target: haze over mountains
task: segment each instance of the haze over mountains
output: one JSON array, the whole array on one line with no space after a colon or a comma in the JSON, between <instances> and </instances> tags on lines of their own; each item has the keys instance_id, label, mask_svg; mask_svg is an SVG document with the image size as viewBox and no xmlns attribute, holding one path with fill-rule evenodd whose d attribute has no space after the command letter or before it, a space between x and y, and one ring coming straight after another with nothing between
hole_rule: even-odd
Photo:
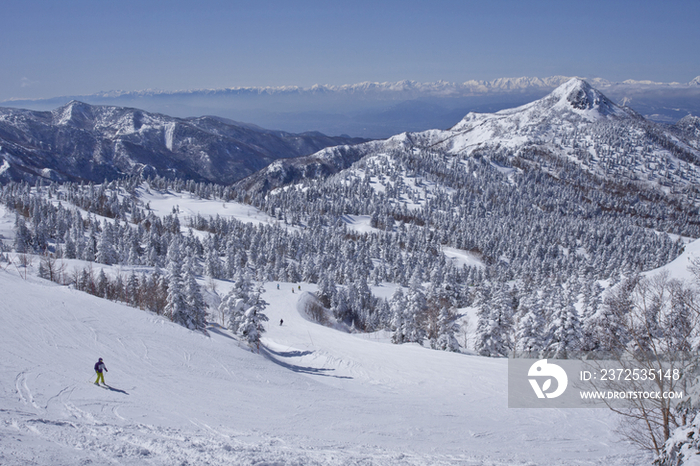
<instances>
[{"instance_id":1,"label":"haze over mountains","mask_svg":"<svg viewBox=\"0 0 700 466\"><path fill-rule=\"evenodd\" d=\"M347 134L370 138L385 138L404 131L419 131L438 128L447 128L468 112L493 112L522 105L542 97L571 78L562 76L543 78L502 78L489 81L474 80L458 83L440 81L428 83L409 81L378 83L369 82L340 86L320 85L304 88L296 86L274 87L247 87L174 91L145 90L141 91L110 91L90 95L66 96L35 100L15 100L0 102L1 106L42 110L50 110L76 100L95 105L111 105L132 107L179 117L214 115L257 124L262 127L294 132L318 131L331 135ZM611 82L600 78L586 80L615 102L629 106L648 119L672 124L688 114L700 115L700 79L696 78L688 83L661 83L646 81Z\"/></svg>"}]
</instances>

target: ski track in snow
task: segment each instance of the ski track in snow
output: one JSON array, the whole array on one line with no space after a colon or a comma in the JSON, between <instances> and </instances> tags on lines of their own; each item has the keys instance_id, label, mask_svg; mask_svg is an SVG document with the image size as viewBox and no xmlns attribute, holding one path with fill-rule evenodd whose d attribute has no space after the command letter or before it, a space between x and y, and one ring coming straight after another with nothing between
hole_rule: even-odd
<instances>
[{"instance_id":1,"label":"ski track in snow","mask_svg":"<svg viewBox=\"0 0 700 466\"><path fill-rule=\"evenodd\" d=\"M185 329L153 315L33 278L23 279L5 269L0 272L0 290L13 290L0 303L0 328L5 330L0 346L5 357L0 369L0 465L66 465L98 463L118 465L228 465L232 464L311 465L616 465L647 464L649 458L615 439L611 429L616 419L606 410L516 410L507 408L506 361L435 351L413 345L390 345L385 334L352 334L317 325L300 313L296 303L316 288L303 283L304 292L291 294L292 284L267 284L264 299L271 304L265 311L270 320L259 355L221 328L212 324L208 337ZM97 357L105 357L107 387L95 387L92 367Z\"/></svg>"}]
</instances>

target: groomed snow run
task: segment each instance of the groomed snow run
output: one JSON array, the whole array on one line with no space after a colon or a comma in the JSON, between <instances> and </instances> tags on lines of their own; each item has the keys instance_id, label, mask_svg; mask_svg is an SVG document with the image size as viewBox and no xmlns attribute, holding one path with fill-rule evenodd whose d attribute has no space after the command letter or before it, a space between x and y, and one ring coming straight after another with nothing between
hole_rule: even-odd
<instances>
[{"instance_id":1,"label":"groomed snow run","mask_svg":"<svg viewBox=\"0 0 700 466\"><path fill-rule=\"evenodd\" d=\"M28 276L25 281L12 266L0 268L0 465L14 465L515 465L617 465L648 464L649 459L618 439L613 431L617 421L612 413L599 409L544 410L507 408L506 360L437 352L415 345L391 345L383 333L368 335L346 333L312 323L299 312L298 301L314 290L308 285L266 283L268 326L260 353L254 352L213 323L207 336L187 330L158 316ZM105 378L112 390L95 386L93 364L102 356L109 371Z\"/></svg>"}]
</instances>

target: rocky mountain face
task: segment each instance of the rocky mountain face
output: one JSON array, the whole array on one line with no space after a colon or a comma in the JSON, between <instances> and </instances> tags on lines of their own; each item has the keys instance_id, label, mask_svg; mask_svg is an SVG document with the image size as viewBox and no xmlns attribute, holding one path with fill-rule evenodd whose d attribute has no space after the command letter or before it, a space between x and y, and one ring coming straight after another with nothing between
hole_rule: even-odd
<instances>
[{"instance_id":1,"label":"rocky mountain face","mask_svg":"<svg viewBox=\"0 0 700 466\"><path fill-rule=\"evenodd\" d=\"M329 137L319 133L294 134L268 130L215 117L188 118L184 119L149 113L137 109L106 106L93 106L75 101L49 112L40 112L0 107L0 180L34 180L44 178L56 181L89 181L100 182L128 175L160 176L229 184L246 177L277 159L302 156L314 153L325 147L365 141L343 137Z\"/></svg>"},{"instance_id":2,"label":"rocky mountain face","mask_svg":"<svg viewBox=\"0 0 700 466\"><path fill-rule=\"evenodd\" d=\"M617 105L582 79L571 79L543 98L519 107L492 113L470 113L450 129L400 134L382 141L374 141L345 148L329 148L304 159L281 160L245 180L241 187L258 189L271 189L279 185L341 170L367 155L396 151L429 150L460 158L483 157L517 168L536 169L555 177L590 177L619 185L631 184L643 188L657 188L665 192L687 192L695 199L700 181L700 119L688 115L673 126L649 121L631 109Z\"/></svg>"}]
</instances>

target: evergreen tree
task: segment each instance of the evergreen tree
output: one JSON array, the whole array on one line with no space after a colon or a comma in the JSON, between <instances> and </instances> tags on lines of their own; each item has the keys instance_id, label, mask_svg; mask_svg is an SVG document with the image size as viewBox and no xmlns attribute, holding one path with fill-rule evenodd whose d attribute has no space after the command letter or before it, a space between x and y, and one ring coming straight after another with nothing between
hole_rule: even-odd
<instances>
[{"instance_id":1,"label":"evergreen tree","mask_svg":"<svg viewBox=\"0 0 700 466\"><path fill-rule=\"evenodd\" d=\"M14 248L17 253L25 253L32 252L32 242L31 233L29 230L23 217L19 215L16 215L15 227L15 231Z\"/></svg>"},{"instance_id":2,"label":"evergreen tree","mask_svg":"<svg viewBox=\"0 0 700 466\"><path fill-rule=\"evenodd\" d=\"M227 318L227 327L235 333L239 335L242 331L242 326L246 319L245 313L253 308L257 309L257 313L261 314L267 304L261 297L261 288L255 286L252 279L251 274L247 271L239 271L233 286L221 301L219 308L219 312Z\"/></svg>"},{"instance_id":3,"label":"evergreen tree","mask_svg":"<svg viewBox=\"0 0 700 466\"><path fill-rule=\"evenodd\" d=\"M187 309L186 323L184 325L192 330L205 330L207 322L207 307L202 296L200 287L196 280L193 270L192 258L188 257L184 269L185 275L184 279L185 287L185 293Z\"/></svg>"},{"instance_id":4,"label":"evergreen tree","mask_svg":"<svg viewBox=\"0 0 700 466\"><path fill-rule=\"evenodd\" d=\"M392 336L392 343L401 344L409 340L405 332L404 317L406 306L406 300L403 292L401 288L397 288L390 301L391 327L393 331Z\"/></svg>"},{"instance_id":5,"label":"evergreen tree","mask_svg":"<svg viewBox=\"0 0 700 466\"><path fill-rule=\"evenodd\" d=\"M188 308L185 294L184 293L184 285L181 262L180 243L178 237L175 237L168 247L168 274L167 278L168 286L168 291L165 309L165 315L173 321L182 325L186 325L188 321Z\"/></svg>"},{"instance_id":6,"label":"evergreen tree","mask_svg":"<svg viewBox=\"0 0 700 466\"><path fill-rule=\"evenodd\" d=\"M269 320L267 316L258 310L256 306L253 306L244 313L243 318L238 330L238 333L245 338L248 343L252 346L255 346L259 351L260 338L265 329L263 323Z\"/></svg>"},{"instance_id":7,"label":"evergreen tree","mask_svg":"<svg viewBox=\"0 0 700 466\"><path fill-rule=\"evenodd\" d=\"M109 265L113 264L117 262L117 255L115 250L113 228L109 222L105 221L103 227L102 231L97 242L97 252L95 257L95 261L101 263Z\"/></svg>"},{"instance_id":8,"label":"evergreen tree","mask_svg":"<svg viewBox=\"0 0 700 466\"><path fill-rule=\"evenodd\" d=\"M217 279L222 278L222 268L218 253L216 249L213 244L213 241L209 240L206 248L205 269L204 273L208 276Z\"/></svg>"},{"instance_id":9,"label":"evergreen tree","mask_svg":"<svg viewBox=\"0 0 700 466\"><path fill-rule=\"evenodd\" d=\"M581 325L582 329L581 346L581 351L594 351L600 348L600 344L598 338L596 327L596 316L599 310L601 302L601 294L603 290L601 286L591 278L585 282L582 290L583 298L583 303L581 317Z\"/></svg>"},{"instance_id":10,"label":"evergreen tree","mask_svg":"<svg viewBox=\"0 0 700 466\"><path fill-rule=\"evenodd\" d=\"M104 269L100 269L98 276L96 286L97 284L97 296L104 298L107 298L109 291L109 282L107 277L104 271Z\"/></svg>"},{"instance_id":11,"label":"evergreen tree","mask_svg":"<svg viewBox=\"0 0 700 466\"><path fill-rule=\"evenodd\" d=\"M455 317L451 311L447 308L443 307L440 312L438 323L438 336L435 344L433 348L445 351L457 352L461 349L455 335L459 332L459 327L455 322Z\"/></svg>"},{"instance_id":12,"label":"evergreen tree","mask_svg":"<svg viewBox=\"0 0 700 466\"><path fill-rule=\"evenodd\" d=\"M139 298L139 284L138 277L133 269L127 280L125 291L125 297L126 301L130 306L134 307L138 306ZM98 289L99 287L99 276L98 278Z\"/></svg>"},{"instance_id":13,"label":"evergreen tree","mask_svg":"<svg viewBox=\"0 0 700 466\"><path fill-rule=\"evenodd\" d=\"M521 303L518 320L515 331L516 351L526 354L535 355L544 350L546 343L544 331L546 327L543 309L538 297L535 293L525 297Z\"/></svg>"},{"instance_id":14,"label":"evergreen tree","mask_svg":"<svg viewBox=\"0 0 700 466\"><path fill-rule=\"evenodd\" d=\"M578 315L573 303L569 302L560 308L555 310L553 319L550 325L549 332L551 336L546 349L549 355L554 358L566 358L573 353L579 350L581 346L581 338L582 332Z\"/></svg>"},{"instance_id":15,"label":"evergreen tree","mask_svg":"<svg viewBox=\"0 0 700 466\"><path fill-rule=\"evenodd\" d=\"M477 327L475 348L479 354L486 356L499 357L503 357L508 355L512 348L511 340L512 322L512 316L511 298L505 286L501 286L494 295L492 302L486 302L482 304L477 314Z\"/></svg>"}]
</instances>

